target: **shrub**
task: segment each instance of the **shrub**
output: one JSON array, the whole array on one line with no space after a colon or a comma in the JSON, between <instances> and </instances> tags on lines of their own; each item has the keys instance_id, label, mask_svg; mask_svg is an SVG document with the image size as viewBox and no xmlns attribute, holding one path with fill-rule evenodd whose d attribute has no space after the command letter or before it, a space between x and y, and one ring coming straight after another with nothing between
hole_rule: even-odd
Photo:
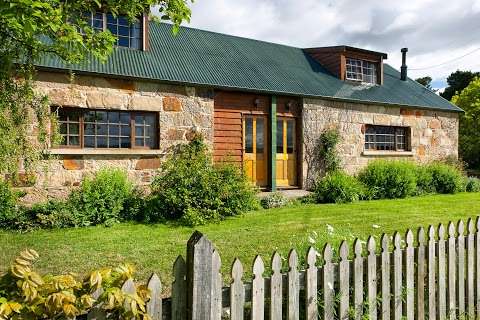
<instances>
[{"instance_id":1,"label":"shrub","mask_svg":"<svg viewBox=\"0 0 480 320\"><path fill-rule=\"evenodd\" d=\"M274 193L269 195L261 199L261 204L264 209L277 208L279 208L285 206L290 202L282 193L276 192Z\"/></svg>"},{"instance_id":2,"label":"shrub","mask_svg":"<svg viewBox=\"0 0 480 320\"><path fill-rule=\"evenodd\" d=\"M73 191L68 200L71 207L75 212L75 218L79 225L84 226L90 225L105 224L109 225L113 223L118 222L121 218L120 213L124 210L124 206L127 200L132 196L133 188L132 183L128 181L127 175L124 171L117 169L102 169L96 173L94 177L87 177L83 180L79 189Z\"/></svg>"},{"instance_id":3,"label":"shrub","mask_svg":"<svg viewBox=\"0 0 480 320\"><path fill-rule=\"evenodd\" d=\"M75 215L76 211L71 208L68 202L56 200L51 200L45 203L36 204L29 208L21 208L15 218L10 221L9 229L20 231L31 231L37 229L44 229L63 228L76 226L78 223Z\"/></svg>"},{"instance_id":4,"label":"shrub","mask_svg":"<svg viewBox=\"0 0 480 320\"><path fill-rule=\"evenodd\" d=\"M416 184L417 186L416 191L416 195L419 195L430 194L437 192L433 183L433 178L431 173L426 166L418 166L416 172Z\"/></svg>"},{"instance_id":5,"label":"shrub","mask_svg":"<svg viewBox=\"0 0 480 320\"><path fill-rule=\"evenodd\" d=\"M453 166L441 162L437 162L431 164L427 166L427 170L432 178L432 184L436 192L442 194L455 193L463 190L463 176L460 170Z\"/></svg>"},{"instance_id":6,"label":"shrub","mask_svg":"<svg viewBox=\"0 0 480 320\"><path fill-rule=\"evenodd\" d=\"M466 185L465 190L468 192L480 192L480 179L478 178L473 177L469 177L466 182Z\"/></svg>"},{"instance_id":7,"label":"shrub","mask_svg":"<svg viewBox=\"0 0 480 320\"><path fill-rule=\"evenodd\" d=\"M151 292L146 285L134 285L132 291L127 294L122 291L122 285L126 281L134 277L134 268L129 265L122 265L116 268L105 268L93 271L83 280L71 273L60 275L40 275L34 268L34 264L39 257L37 252L33 250L24 250L14 261L6 273L0 276L0 319L74 319L94 309L105 311L108 319L147 319L146 305L151 296ZM91 298L91 294L96 291L103 292L95 299Z\"/></svg>"},{"instance_id":8,"label":"shrub","mask_svg":"<svg viewBox=\"0 0 480 320\"><path fill-rule=\"evenodd\" d=\"M15 219L18 213L17 206L18 194L13 190L8 182L0 180L0 228L6 228L10 227L11 220Z\"/></svg>"},{"instance_id":9,"label":"shrub","mask_svg":"<svg viewBox=\"0 0 480 320\"><path fill-rule=\"evenodd\" d=\"M341 171L336 171L329 174L318 183L314 191L315 197L318 203L345 203L357 201L361 199L365 196L365 190L363 185L354 177L348 175Z\"/></svg>"},{"instance_id":10,"label":"shrub","mask_svg":"<svg viewBox=\"0 0 480 320\"><path fill-rule=\"evenodd\" d=\"M324 167L325 173L329 174L328 173L336 171L340 168L340 159L336 150L337 146L340 141L340 132L336 129L327 129L321 133L319 144L319 155Z\"/></svg>"},{"instance_id":11,"label":"shrub","mask_svg":"<svg viewBox=\"0 0 480 320\"><path fill-rule=\"evenodd\" d=\"M359 180L367 186L370 196L374 199L382 199L386 198L390 199L399 198L403 198L414 195L416 191L416 167L413 163L405 161L395 161L377 160L369 163L358 175Z\"/></svg>"},{"instance_id":12,"label":"shrub","mask_svg":"<svg viewBox=\"0 0 480 320\"><path fill-rule=\"evenodd\" d=\"M200 136L196 136L189 144L179 145L162 165L159 173L155 178L152 184L152 192L147 202L147 213L145 220L153 222L165 219L180 220L183 224L196 225L230 216L236 215L242 212L258 208L258 201L255 196L255 190L250 184L240 168L229 164L214 165L206 146Z\"/></svg>"}]
</instances>

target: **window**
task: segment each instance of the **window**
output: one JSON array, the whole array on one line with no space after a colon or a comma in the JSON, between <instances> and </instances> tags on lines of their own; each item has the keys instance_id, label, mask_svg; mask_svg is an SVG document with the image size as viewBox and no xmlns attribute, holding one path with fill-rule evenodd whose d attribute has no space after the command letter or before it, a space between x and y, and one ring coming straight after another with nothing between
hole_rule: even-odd
<instances>
[{"instance_id":1,"label":"window","mask_svg":"<svg viewBox=\"0 0 480 320\"><path fill-rule=\"evenodd\" d=\"M123 47L127 47L131 48L140 49L141 47L141 42L142 26L139 21L135 23L130 24L128 20L125 16L119 16L115 17L110 13L106 13L107 21L107 28L113 35L117 37L116 45Z\"/></svg>"},{"instance_id":2,"label":"window","mask_svg":"<svg viewBox=\"0 0 480 320\"><path fill-rule=\"evenodd\" d=\"M61 145L66 147L75 148L135 148L154 149L158 148L157 116L155 113L93 110L81 110L73 108L58 108L58 114L59 118L60 132L62 139Z\"/></svg>"},{"instance_id":3,"label":"window","mask_svg":"<svg viewBox=\"0 0 480 320\"><path fill-rule=\"evenodd\" d=\"M365 136L365 150L400 151L408 151L409 149L408 140L410 129L406 127L380 126L369 125L366 129Z\"/></svg>"},{"instance_id":4,"label":"window","mask_svg":"<svg viewBox=\"0 0 480 320\"><path fill-rule=\"evenodd\" d=\"M364 60L350 58L346 58L346 79L349 80L358 81L375 84L377 83L377 65L376 63Z\"/></svg>"},{"instance_id":5,"label":"window","mask_svg":"<svg viewBox=\"0 0 480 320\"><path fill-rule=\"evenodd\" d=\"M95 13L87 12L89 13L85 13L85 15L87 22L95 31L102 32L104 29L104 14L102 13Z\"/></svg>"},{"instance_id":6,"label":"window","mask_svg":"<svg viewBox=\"0 0 480 320\"><path fill-rule=\"evenodd\" d=\"M143 37L142 36L143 25L141 19L131 25L125 16L119 15L115 17L112 13L86 13L88 24L97 31L103 31L108 30L117 38L116 45L121 47L125 47L137 49L141 49Z\"/></svg>"}]
</instances>

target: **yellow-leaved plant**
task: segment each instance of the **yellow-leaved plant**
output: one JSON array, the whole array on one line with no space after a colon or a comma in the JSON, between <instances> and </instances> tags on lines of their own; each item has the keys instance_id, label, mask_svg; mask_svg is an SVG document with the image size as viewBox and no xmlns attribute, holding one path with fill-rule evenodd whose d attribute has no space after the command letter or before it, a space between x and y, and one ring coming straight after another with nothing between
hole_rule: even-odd
<instances>
[{"instance_id":1,"label":"yellow-leaved plant","mask_svg":"<svg viewBox=\"0 0 480 320\"><path fill-rule=\"evenodd\" d=\"M4 275L0 277L0 320L15 319L72 319L79 315L87 313L93 308L104 311L109 319L137 319L146 320L150 319L146 311L146 303L150 298L149 289L144 285L135 285L135 289L128 293L122 291L122 285L128 280L133 279L134 269L131 265L122 265L116 268L105 268L91 272L82 282L74 274L56 275L46 275L42 276L35 271L33 266L39 256L36 251L28 249L20 253L14 261L9 271Z\"/></svg>"}]
</instances>

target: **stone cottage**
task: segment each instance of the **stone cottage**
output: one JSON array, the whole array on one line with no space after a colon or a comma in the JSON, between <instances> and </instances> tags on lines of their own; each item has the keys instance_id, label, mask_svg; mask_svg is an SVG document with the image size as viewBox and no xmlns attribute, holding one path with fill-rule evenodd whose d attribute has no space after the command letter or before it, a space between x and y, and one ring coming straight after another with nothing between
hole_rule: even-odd
<instances>
[{"instance_id":1,"label":"stone cottage","mask_svg":"<svg viewBox=\"0 0 480 320\"><path fill-rule=\"evenodd\" d=\"M58 190L78 185L84 175L104 166L124 167L137 183L148 183L171 146L189 140L196 131L202 133L212 149L215 161L227 160L242 166L252 183L270 189L290 187L308 188L315 170L313 161L315 145L324 129L336 127L341 134L340 152L343 167L352 174L374 158L409 159L421 162L457 156L458 142L458 117L461 110L409 78L406 66L399 72L384 62L386 54L348 46L340 46L304 49L183 27L177 36L173 36L169 25L150 22L145 18L131 26L121 17L115 18L108 14L96 14L92 22L113 32L118 38L117 48L105 63L95 60L76 65L66 65L53 57L45 57L38 65L37 89L50 97L52 112L58 112L62 145L52 145L50 152L58 157L50 161L47 171L38 171L37 186Z\"/></svg>"}]
</instances>

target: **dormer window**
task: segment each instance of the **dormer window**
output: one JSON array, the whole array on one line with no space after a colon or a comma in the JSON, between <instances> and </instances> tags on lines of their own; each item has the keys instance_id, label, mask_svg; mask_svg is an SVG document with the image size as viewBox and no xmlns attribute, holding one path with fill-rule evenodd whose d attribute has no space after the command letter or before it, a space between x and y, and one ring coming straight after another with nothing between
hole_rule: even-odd
<instances>
[{"instance_id":1,"label":"dormer window","mask_svg":"<svg viewBox=\"0 0 480 320\"><path fill-rule=\"evenodd\" d=\"M336 46L332 47L309 48L303 50L319 63L324 68L334 76L341 80L358 82L379 85L383 85L383 61L387 58L387 54L348 46Z\"/></svg>"},{"instance_id":2,"label":"dormer window","mask_svg":"<svg viewBox=\"0 0 480 320\"><path fill-rule=\"evenodd\" d=\"M346 80L358 81L373 84L377 84L377 64L373 62L368 61L359 59L350 58L346 57Z\"/></svg>"},{"instance_id":3,"label":"dormer window","mask_svg":"<svg viewBox=\"0 0 480 320\"><path fill-rule=\"evenodd\" d=\"M99 32L109 30L117 39L115 46L137 49L142 49L143 39L143 18L133 23L129 23L127 17L122 15L115 16L110 13L86 13L88 23L92 28Z\"/></svg>"}]
</instances>

